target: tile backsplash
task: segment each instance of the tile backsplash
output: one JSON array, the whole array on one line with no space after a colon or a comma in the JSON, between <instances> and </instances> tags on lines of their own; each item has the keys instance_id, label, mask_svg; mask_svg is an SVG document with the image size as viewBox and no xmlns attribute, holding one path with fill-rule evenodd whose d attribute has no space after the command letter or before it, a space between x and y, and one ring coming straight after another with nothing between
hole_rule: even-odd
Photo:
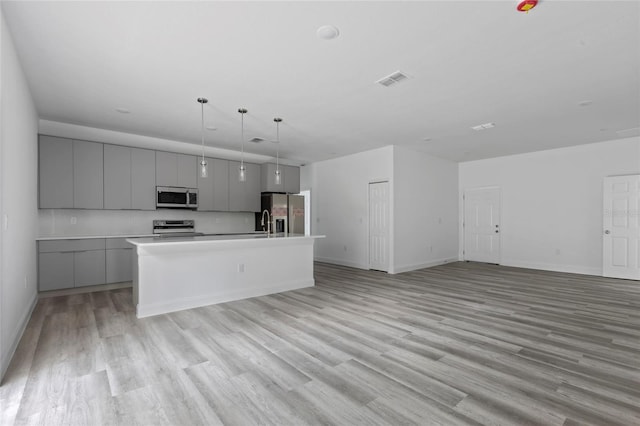
<instances>
[{"instance_id":1,"label":"tile backsplash","mask_svg":"<svg viewBox=\"0 0 640 426\"><path fill-rule=\"evenodd\" d=\"M254 230L254 213L236 212L201 212L185 210L173 210L139 211L59 209L39 209L39 237L68 236L135 235L152 234L152 221L156 219L191 219L195 221L196 231L208 233L241 232L249 232Z\"/></svg>"}]
</instances>

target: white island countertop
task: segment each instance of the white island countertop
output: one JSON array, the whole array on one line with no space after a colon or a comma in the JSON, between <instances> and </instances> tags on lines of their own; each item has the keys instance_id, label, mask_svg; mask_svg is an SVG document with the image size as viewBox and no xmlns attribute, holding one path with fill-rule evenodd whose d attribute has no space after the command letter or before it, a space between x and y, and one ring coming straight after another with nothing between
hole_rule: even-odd
<instances>
[{"instance_id":1,"label":"white island countertop","mask_svg":"<svg viewBox=\"0 0 640 426\"><path fill-rule=\"evenodd\" d=\"M134 261L133 297L138 318L208 305L314 286L313 267L313 249L315 240L324 235L270 234L259 233L238 235L208 235L188 237L154 238L130 238L126 241L135 246L133 251Z\"/></svg>"}]
</instances>

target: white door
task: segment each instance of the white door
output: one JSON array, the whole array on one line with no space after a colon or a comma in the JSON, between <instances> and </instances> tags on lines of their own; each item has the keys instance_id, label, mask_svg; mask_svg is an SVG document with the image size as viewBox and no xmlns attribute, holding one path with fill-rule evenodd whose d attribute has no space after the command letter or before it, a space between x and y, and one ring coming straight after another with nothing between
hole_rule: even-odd
<instances>
[{"instance_id":1,"label":"white door","mask_svg":"<svg viewBox=\"0 0 640 426\"><path fill-rule=\"evenodd\" d=\"M603 199L604 203L603 220L603 276L610 277L640 280L640 175L605 177Z\"/></svg>"},{"instance_id":2,"label":"white door","mask_svg":"<svg viewBox=\"0 0 640 426\"><path fill-rule=\"evenodd\" d=\"M388 182L369 183L369 245L370 269L378 270L388 272L389 265L389 258L388 254L389 250L389 197Z\"/></svg>"},{"instance_id":3,"label":"white door","mask_svg":"<svg viewBox=\"0 0 640 426\"><path fill-rule=\"evenodd\" d=\"M500 260L500 188L481 188L479 189L468 189L464 191L464 216L463 220L464 236L464 247L463 256L465 260L499 264Z\"/></svg>"}]
</instances>

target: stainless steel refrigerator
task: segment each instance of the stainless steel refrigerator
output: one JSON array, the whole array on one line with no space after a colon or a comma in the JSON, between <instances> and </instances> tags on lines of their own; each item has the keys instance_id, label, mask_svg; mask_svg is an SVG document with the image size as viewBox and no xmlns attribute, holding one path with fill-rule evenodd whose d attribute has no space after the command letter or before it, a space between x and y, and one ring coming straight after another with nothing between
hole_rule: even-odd
<instances>
[{"instance_id":1,"label":"stainless steel refrigerator","mask_svg":"<svg viewBox=\"0 0 640 426\"><path fill-rule=\"evenodd\" d=\"M285 232L293 234L305 234L305 204L303 196L274 193L263 193L261 199L262 210L267 210L271 216L272 220L271 233L280 233ZM256 213L256 230L262 230L268 227L262 225L262 213Z\"/></svg>"},{"instance_id":2,"label":"stainless steel refrigerator","mask_svg":"<svg viewBox=\"0 0 640 426\"><path fill-rule=\"evenodd\" d=\"M288 232L292 234L305 234L305 200L303 196L297 195L288 195Z\"/></svg>"}]
</instances>

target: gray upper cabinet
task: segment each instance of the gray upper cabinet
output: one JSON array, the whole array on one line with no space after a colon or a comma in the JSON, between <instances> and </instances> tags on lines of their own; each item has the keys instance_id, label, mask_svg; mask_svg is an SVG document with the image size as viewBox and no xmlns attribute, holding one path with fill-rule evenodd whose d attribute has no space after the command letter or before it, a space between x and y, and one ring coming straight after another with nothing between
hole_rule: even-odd
<instances>
[{"instance_id":1,"label":"gray upper cabinet","mask_svg":"<svg viewBox=\"0 0 640 426\"><path fill-rule=\"evenodd\" d=\"M285 192L291 194L298 194L300 191L300 168L296 166L284 166L285 178L283 184L285 188Z\"/></svg>"},{"instance_id":2,"label":"gray upper cabinet","mask_svg":"<svg viewBox=\"0 0 640 426\"><path fill-rule=\"evenodd\" d=\"M194 188L197 186L197 157L190 155L162 152L156 152L156 185L161 186L185 187Z\"/></svg>"},{"instance_id":3,"label":"gray upper cabinet","mask_svg":"<svg viewBox=\"0 0 640 426\"><path fill-rule=\"evenodd\" d=\"M279 164L279 168L281 177L281 184L277 185L275 183L275 178L276 164L270 163L265 163L261 165L261 192L275 192L296 194L300 192L300 174L299 167Z\"/></svg>"},{"instance_id":4,"label":"gray upper cabinet","mask_svg":"<svg viewBox=\"0 0 640 426\"><path fill-rule=\"evenodd\" d=\"M104 181L103 172L103 144L99 143L73 140L73 207L81 209L103 209L103 185Z\"/></svg>"},{"instance_id":5,"label":"gray upper cabinet","mask_svg":"<svg viewBox=\"0 0 640 426\"><path fill-rule=\"evenodd\" d=\"M197 173L198 191L198 211L229 211L229 161L220 159L206 158L208 166L208 178L203 178Z\"/></svg>"},{"instance_id":6,"label":"gray upper cabinet","mask_svg":"<svg viewBox=\"0 0 640 426\"><path fill-rule=\"evenodd\" d=\"M177 186L178 178L177 159L177 155L178 154L158 151L156 154L156 186Z\"/></svg>"},{"instance_id":7,"label":"gray upper cabinet","mask_svg":"<svg viewBox=\"0 0 640 426\"><path fill-rule=\"evenodd\" d=\"M177 163L178 171L177 175L179 187L196 188L197 186L197 176L198 162L196 156L181 154L177 154Z\"/></svg>"},{"instance_id":8,"label":"gray upper cabinet","mask_svg":"<svg viewBox=\"0 0 640 426\"><path fill-rule=\"evenodd\" d=\"M104 209L131 209L132 194L131 193L132 173L131 148L112 145L104 145Z\"/></svg>"},{"instance_id":9,"label":"gray upper cabinet","mask_svg":"<svg viewBox=\"0 0 640 426\"><path fill-rule=\"evenodd\" d=\"M73 185L74 181L73 176L73 141L66 139L42 135L39 138L39 208L73 208Z\"/></svg>"},{"instance_id":10,"label":"gray upper cabinet","mask_svg":"<svg viewBox=\"0 0 640 426\"><path fill-rule=\"evenodd\" d=\"M131 148L131 208L138 210L155 210L156 206L156 201L155 196L156 192L156 152L151 150Z\"/></svg>"},{"instance_id":11,"label":"gray upper cabinet","mask_svg":"<svg viewBox=\"0 0 640 426\"><path fill-rule=\"evenodd\" d=\"M260 165L245 162L246 172L246 182L240 182L238 178L239 173L238 170L241 163L234 161L229 161L229 211L236 211L256 212L260 211L261 174Z\"/></svg>"}]
</instances>

